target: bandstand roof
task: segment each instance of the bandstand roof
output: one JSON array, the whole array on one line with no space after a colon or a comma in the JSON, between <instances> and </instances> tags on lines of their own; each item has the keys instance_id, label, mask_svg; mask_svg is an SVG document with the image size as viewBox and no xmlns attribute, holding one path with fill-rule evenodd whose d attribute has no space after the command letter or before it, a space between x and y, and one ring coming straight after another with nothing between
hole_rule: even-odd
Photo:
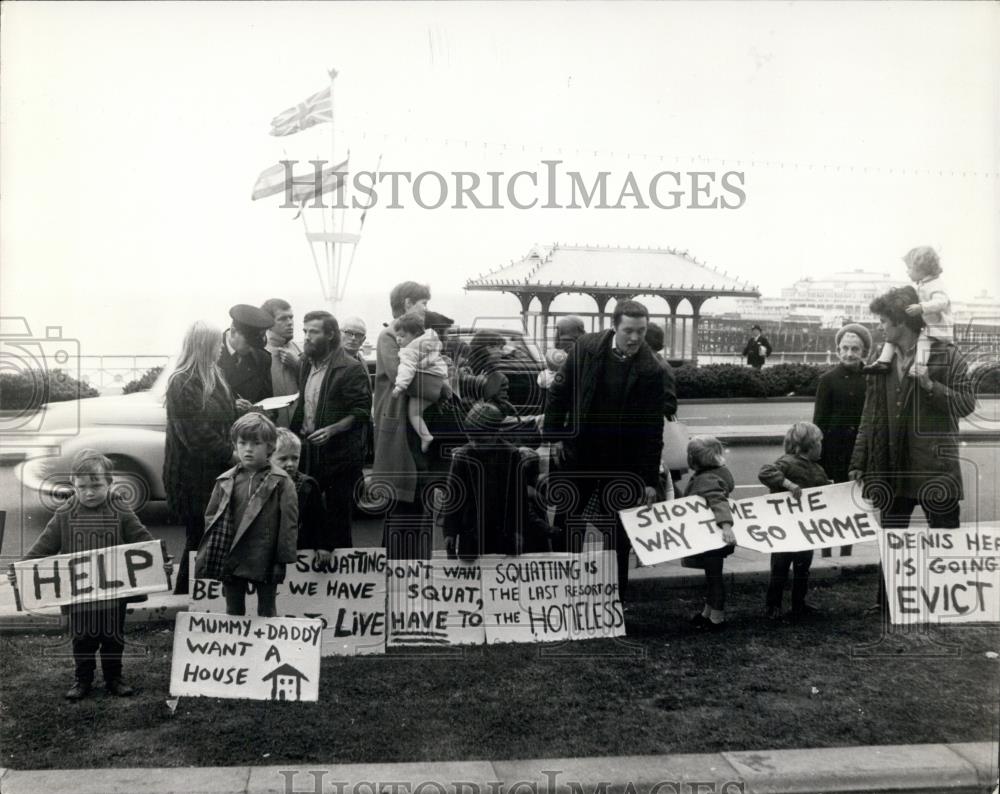
<instances>
[{"instance_id":1,"label":"bandstand roof","mask_svg":"<svg viewBox=\"0 0 1000 794\"><path fill-rule=\"evenodd\" d=\"M465 289L503 291L521 295L552 295L577 292L597 296L615 296L650 295L704 298L721 296L760 297L756 287L716 269L680 250L555 244L549 245L536 245L523 259L468 280Z\"/></svg>"}]
</instances>

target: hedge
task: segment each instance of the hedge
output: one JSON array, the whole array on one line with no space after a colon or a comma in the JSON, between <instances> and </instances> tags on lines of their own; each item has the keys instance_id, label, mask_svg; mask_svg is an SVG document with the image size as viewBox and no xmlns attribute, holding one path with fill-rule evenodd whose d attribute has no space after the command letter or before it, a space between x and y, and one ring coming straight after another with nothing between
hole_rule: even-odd
<instances>
[{"instance_id":1,"label":"hedge","mask_svg":"<svg viewBox=\"0 0 1000 794\"><path fill-rule=\"evenodd\" d=\"M761 370L734 364L715 364L697 367L686 364L674 369L678 398L682 399L703 398L723 399L728 398L756 398L794 395L815 396L818 378L832 365L795 364L781 364Z\"/></svg>"},{"instance_id":2,"label":"hedge","mask_svg":"<svg viewBox=\"0 0 1000 794\"><path fill-rule=\"evenodd\" d=\"M164 368L161 366L157 366L146 371L139 379L128 382L123 388L122 393L125 394L150 390L155 381Z\"/></svg>"},{"instance_id":3,"label":"hedge","mask_svg":"<svg viewBox=\"0 0 1000 794\"><path fill-rule=\"evenodd\" d=\"M22 372L0 374L0 410L22 410L36 408L45 403L51 403L99 396L99 392L91 386L76 379L60 369L55 369L46 373L40 370L29 370Z\"/></svg>"}]
</instances>

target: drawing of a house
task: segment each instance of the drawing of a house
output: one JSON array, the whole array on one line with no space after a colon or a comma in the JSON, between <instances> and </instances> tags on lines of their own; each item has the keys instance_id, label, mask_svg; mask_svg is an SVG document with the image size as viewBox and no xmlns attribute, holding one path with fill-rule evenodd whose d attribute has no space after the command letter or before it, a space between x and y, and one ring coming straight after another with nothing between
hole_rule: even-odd
<instances>
[{"instance_id":1,"label":"drawing of a house","mask_svg":"<svg viewBox=\"0 0 1000 794\"><path fill-rule=\"evenodd\" d=\"M276 668L263 677L263 681L272 680L272 688L270 698L274 700L285 701L296 701L300 699L301 693L301 682L309 678L291 665L286 663Z\"/></svg>"}]
</instances>

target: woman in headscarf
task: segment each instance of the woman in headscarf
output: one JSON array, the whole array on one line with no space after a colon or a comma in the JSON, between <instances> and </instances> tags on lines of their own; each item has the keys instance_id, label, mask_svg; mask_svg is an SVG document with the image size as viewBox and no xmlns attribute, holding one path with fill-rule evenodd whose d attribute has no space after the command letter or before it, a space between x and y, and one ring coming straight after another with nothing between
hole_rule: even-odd
<instances>
[{"instance_id":1,"label":"woman in headscarf","mask_svg":"<svg viewBox=\"0 0 1000 794\"><path fill-rule=\"evenodd\" d=\"M163 477L168 507L175 518L184 523L186 531L185 552L178 574L175 593L188 593L188 554L197 550L204 531L204 514L217 476L231 465L233 450L229 437L230 428L236 417L234 398L218 364L223 342L222 330L200 321L191 325L185 336L176 368L169 378L166 395L167 422Z\"/></svg>"}]
</instances>

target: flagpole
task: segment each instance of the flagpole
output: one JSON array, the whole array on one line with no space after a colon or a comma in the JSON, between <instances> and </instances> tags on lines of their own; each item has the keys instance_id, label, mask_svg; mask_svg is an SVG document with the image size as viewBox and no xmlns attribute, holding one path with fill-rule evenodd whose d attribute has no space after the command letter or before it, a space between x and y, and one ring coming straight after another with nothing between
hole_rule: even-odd
<instances>
[{"instance_id":1,"label":"flagpole","mask_svg":"<svg viewBox=\"0 0 1000 794\"><path fill-rule=\"evenodd\" d=\"M329 248L328 267L330 275L331 294L330 298L332 313L336 315L340 299L339 290L339 274L337 264L337 255L340 244L332 242ZM330 78L331 141L331 167L336 165L335 132L336 117L335 112L335 81L338 74L337 69L331 68L328 73ZM335 197L331 207L331 232L336 232L336 207L337 201Z\"/></svg>"}]
</instances>

